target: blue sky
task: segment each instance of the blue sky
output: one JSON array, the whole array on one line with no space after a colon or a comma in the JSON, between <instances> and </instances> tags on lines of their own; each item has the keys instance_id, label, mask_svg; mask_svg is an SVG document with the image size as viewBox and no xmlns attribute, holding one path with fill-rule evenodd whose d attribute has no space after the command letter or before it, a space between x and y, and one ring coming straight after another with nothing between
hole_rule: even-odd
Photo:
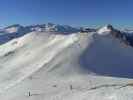
<instances>
[{"instance_id":1,"label":"blue sky","mask_svg":"<svg viewBox=\"0 0 133 100\"><path fill-rule=\"evenodd\" d=\"M133 26L133 0L0 0L0 24L1 26L6 25L16 24L18 23L23 25L32 24L38 24L50 22L61 24L67 24L75 26L94 26L107 24L109 23L118 26Z\"/></svg>"}]
</instances>

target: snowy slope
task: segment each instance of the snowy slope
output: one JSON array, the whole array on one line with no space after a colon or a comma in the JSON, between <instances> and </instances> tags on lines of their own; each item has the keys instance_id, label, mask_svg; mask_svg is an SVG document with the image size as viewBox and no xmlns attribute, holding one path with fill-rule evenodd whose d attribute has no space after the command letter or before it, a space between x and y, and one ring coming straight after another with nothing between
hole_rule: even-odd
<instances>
[{"instance_id":1,"label":"snowy slope","mask_svg":"<svg viewBox=\"0 0 133 100\"><path fill-rule=\"evenodd\" d=\"M53 59L53 57L57 55L62 49L66 47L70 44L73 43L73 40L72 40L74 36L72 35L68 36L70 37L66 37L59 35L60 36L53 35L49 37L49 33L33 33L35 32L28 34L23 37L19 39L15 39L12 41L7 43L0 47L0 53L1 61L0 59L1 66L3 66L0 73L2 77L0 80L2 83L0 86L2 88L7 88L10 86L11 86L20 81L31 74L38 69L49 62L49 61ZM53 50L52 48L51 52L41 55L45 52L49 51L49 50L52 45ZM62 42L63 41L65 42ZM32 63L33 62L35 63ZM7 66L8 65L10 66ZM10 79L11 78L13 79ZM8 80L9 79L11 80ZM7 85L8 84L10 85Z\"/></svg>"},{"instance_id":2,"label":"snowy slope","mask_svg":"<svg viewBox=\"0 0 133 100\"><path fill-rule=\"evenodd\" d=\"M102 28L102 32L82 33L75 33L67 35L58 34L54 32L32 32L25 35L19 38L14 39L0 46L0 92L0 98L3 100L89 100L107 100L132 100L133 96L132 97L133 80L129 79L117 78L105 77L103 76L124 77L133 77L132 65L133 53L132 54L133 49L130 45L126 45L121 39L114 37L107 28Z\"/></svg>"}]
</instances>

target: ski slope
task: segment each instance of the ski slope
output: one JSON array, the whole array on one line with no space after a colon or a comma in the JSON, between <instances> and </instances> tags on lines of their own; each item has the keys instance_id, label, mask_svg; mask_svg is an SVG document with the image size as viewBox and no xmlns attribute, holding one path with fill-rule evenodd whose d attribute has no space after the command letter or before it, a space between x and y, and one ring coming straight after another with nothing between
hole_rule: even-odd
<instances>
[{"instance_id":1,"label":"ski slope","mask_svg":"<svg viewBox=\"0 0 133 100\"><path fill-rule=\"evenodd\" d=\"M132 47L126 45L118 39L109 34L110 31L106 31L106 28L104 28L104 31L88 33L75 33L67 35L56 34L55 32L32 32L25 35L19 38L14 39L0 46L0 92L0 99L5 100L89 100L107 100L132 100L133 96L132 97L133 90L132 92L133 81L132 79L116 78L111 78L114 77L132 77L132 66L133 62L131 60L133 57L132 51ZM112 77L106 77L111 75Z\"/></svg>"}]
</instances>

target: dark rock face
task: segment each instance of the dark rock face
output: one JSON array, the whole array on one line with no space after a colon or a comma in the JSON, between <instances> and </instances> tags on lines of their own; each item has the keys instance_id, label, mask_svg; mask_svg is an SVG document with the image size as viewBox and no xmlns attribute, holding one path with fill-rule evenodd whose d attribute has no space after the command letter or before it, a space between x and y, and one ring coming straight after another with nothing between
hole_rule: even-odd
<instances>
[{"instance_id":1,"label":"dark rock face","mask_svg":"<svg viewBox=\"0 0 133 100\"><path fill-rule=\"evenodd\" d=\"M126 33L123 35L125 35L127 42L128 40L129 45L133 47L133 34L128 33L130 34Z\"/></svg>"},{"instance_id":2,"label":"dark rock face","mask_svg":"<svg viewBox=\"0 0 133 100\"><path fill-rule=\"evenodd\" d=\"M114 28L113 27L113 26L109 24L108 26L107 24L107 28L111 30L111 32L112 36L118 39L127 46L132 46L133 48L133 35L131 36L127 35L127 33L121 32L121 31Z\"/></svg>"},{"instance_id":3,"label":"dark rock face","mask_svg":"<svg viewBox=\"0 0 133 100\"><path fill-rule=\"evenodd\" d=\"M80 28L80 32L88 32L86 33L91 32L96 32L96 29L90 28Z\"/></svg>"},{"instance_id":4,"label":"dark rock face","mask_svg":"<svg viewBox=\"0 0 133 100\"><path fill-rule=\"evenodd\" d=\"M113 30L114 30L113 26L110 24L108 24L107 27L108 29Z\"/></svg>"}]
</instances>

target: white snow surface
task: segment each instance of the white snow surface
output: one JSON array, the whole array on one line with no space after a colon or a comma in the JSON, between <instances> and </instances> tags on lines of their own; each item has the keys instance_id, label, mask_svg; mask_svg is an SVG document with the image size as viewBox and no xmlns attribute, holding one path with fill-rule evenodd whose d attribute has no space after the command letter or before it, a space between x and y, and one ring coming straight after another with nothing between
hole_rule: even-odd
<instances>
[{"instance_id":1,"label":"white snow surface","mask_svg":"<svg viewBox=\"0 0 133 100\"><path fill-rule=\"evenodd\" d=\"M6 31L4 32L9 33L15 33L19 30L18 29L17 27L12 27L4 30Z\"/></svg>"},{"instance_id":2,"label":"white snow surface","mask_svg":"<svg viewBox=\"0 0 133 100\"><path fill-rule=\"evenodd\" d=\"M98 33L75 33L68 35L64 35L58 34L51 32L32 32L27 34L22 37L14 39L0 46L0 99L3 100L132 100L133 96L133 83L133 79L118 78L106 77L97 75L101 73L98 73L88 68L91 66L98 67L103 71L102 66L105 65L110 68L113 67L120 67L119 65L126 67L125 62L129 68L132 63L131 59L133 59L132 48L127 46L119 40L114 38L110 35L102 35L102 30ZM86 56L81 56L85 53L87 55L87 59L85 61ZM118 60L122 64L116 63ZM112 76L116 76L112 72ZM81 59L85 60L83 62L79 62L83 60ZM104 29L103 33L106 31Z\"/></svg>"},{"instance_id":3,"label":"white snow surface","mask_svg":"<svg viewBox=\"0 0 133 100\"><path fill-rule=\"evenodd\" d=\"M103 26L105 27L99 29L98 32L98 34L102 35L106 35L110 33L111 31L107 26Z\"/></svg>"}]
</instances>

